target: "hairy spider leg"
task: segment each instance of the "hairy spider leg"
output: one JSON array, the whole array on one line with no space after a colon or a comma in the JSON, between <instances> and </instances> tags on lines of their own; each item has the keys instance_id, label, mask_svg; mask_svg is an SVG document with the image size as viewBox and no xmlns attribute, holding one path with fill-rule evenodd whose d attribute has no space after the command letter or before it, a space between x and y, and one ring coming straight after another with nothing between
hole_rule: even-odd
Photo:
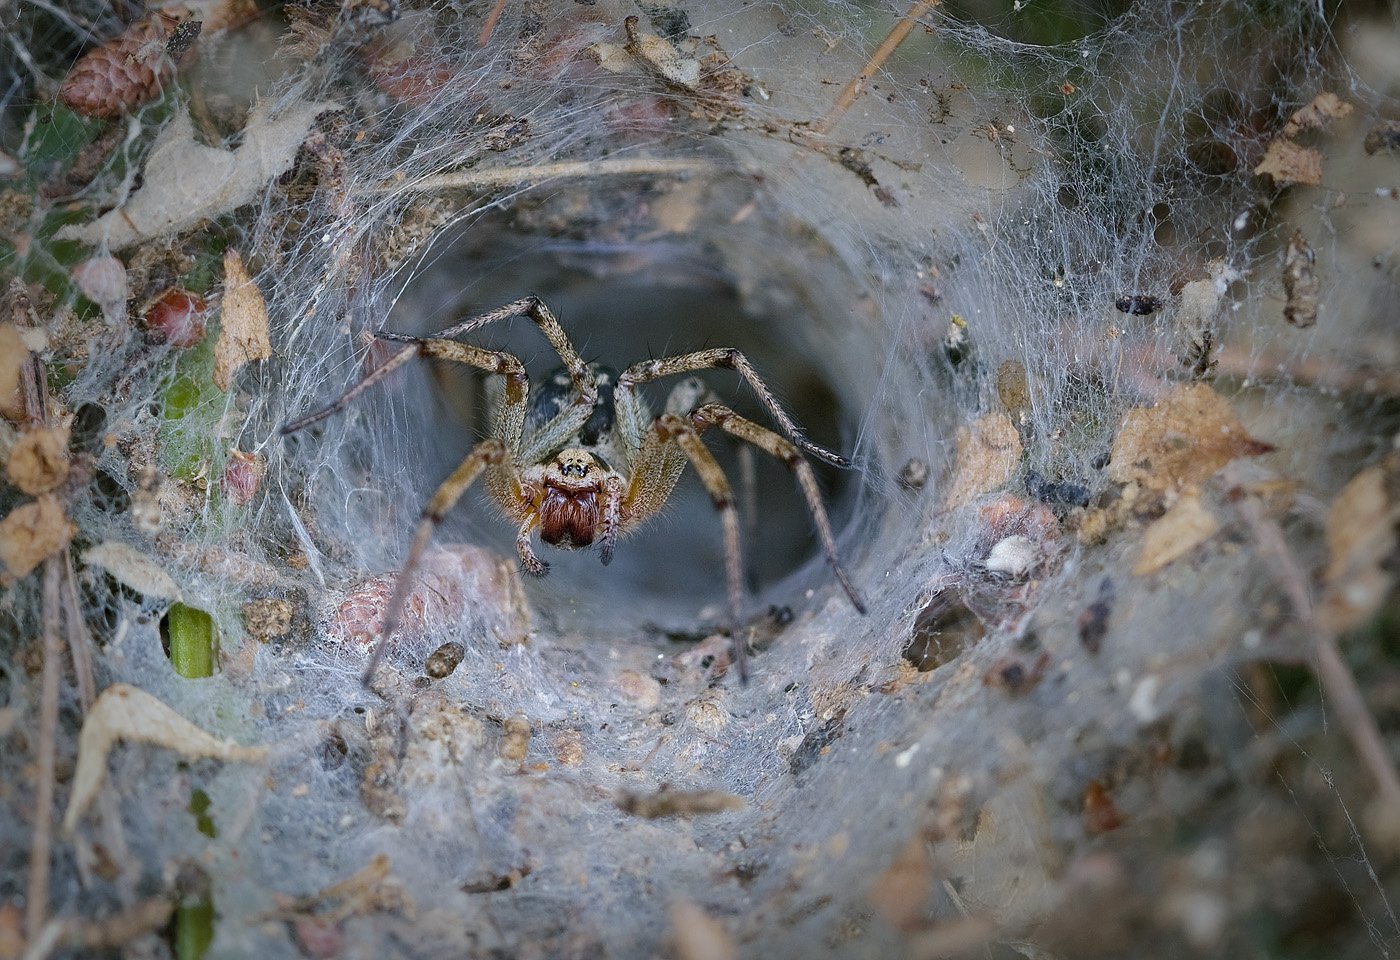
<instances>
[{"instance_id":1,"label":"hairy spider leg","mask_svg":"<svg viewBox=\"0 0 1400 960\"><path fill-rule=\"evenodd\" d=\"M416 355L436 355L424 351L422 344L428 340L443 341L477 330L491 323L517 316L527 316L536 324L559 356L570 376L577 395L574 409L562 412L555 420L541 428L532 438L531 449L542 443L562 443L579 427L571 425L576 418L578 409L592 410L597 401L597 387L584 362L565 334L556 317L537 296L529 296L459 322L425 339L383 331L375 335L379 339L410 344L325 407L285 425L280 432L285 435L301 430L343 409L363 392L381 381ZM524 421L529 408L522 394L518 408L505 407L499 434L518 455L520 451ZM471 364L489 372L501 372L480 364ZM534 461L517 456L516 463ZM513 357L493 351L484 351L499 356ZM523 368L517 359L514 366ZM443 359L458 360L446 355Z\"/></svg>"},{"instance_id":2,"label":"hairy spider leg","mask_svg":"<svg viewBox=\"0 0 1400 960\"><path fill-rule=\"evenodd\" d=\"M690 413L690 419L699 434L713 426L764 451L785 464L794 474L814 521L824 555L855 609L864 616L867 608L839 562L834 537L813 470L795 446L774 432L738 414L720 403L707 403Z\"/></svg>"},{"instance_id":3,"label":"hairy spider leg","mask_svg":"<svg viewBox=\"0 0 1400 960\"><path fill-rule=\"evenodd\" d=\"M488 439L480 442L436 490L423 510L412 544L396 581L394 592L386 609L379 637L361 678L364 685L368 686L387 648L388 641L397 630L407 598L412 589L414 575L435 528L487 466L503 462L509 456L504 443L497 439Z\"/></svg>"},{"instance_id":4,"label":"hairy spider leg","mask_svg":"<svg viewBox=\"0 0 1400 960\"><path fill-rule=\"evenodd\" d=\"M736 666L742 683L748 683L747 638L742 635L742 567L739 522L731 488L722 468L700 438L698 430L689 420L675 413L663 413L655 422L654 430L660 441L676 443L694 467L721 518L724 538L726 582ZM638 475L632 477L633 496L639 484Z\"/></svg>"},{"instance_id":5,"label":"hairy spider leg","mask_svg":"<svg viewBox=\"0 0 1400 960\"><path fill-rule=\"evenodd\" d=\"M770 414L796 446L810 454L839 467L849 467L849 460L804 438L794 422L782 408L776 397L763 381L745 356L736 348L715 348L677 356L640 362L630 367L618 378L615 397L619 406L632 406L635 401L635 389L638 385L674 375L702 370L727 368L737 371L755 392Z\"/></svg>"},{"instance_id":6,"label":"hairy spider leg","mask_svg":"<svg viewBox=\"0 0 1400 960\"><path fill-rule=\"evenodd\" d=\"M325 407L286 424L281 429L282 435L289 435L314 424L345 408L362 393L378 383L418 354L417 346L410 346L393 355L377 368L347 390ZM452 338L472 329L480 317L471 317L434 334L436 338ZM385 339L393 339L383 337L382 332L379 337Z\"/></svg>"}]
</instances>

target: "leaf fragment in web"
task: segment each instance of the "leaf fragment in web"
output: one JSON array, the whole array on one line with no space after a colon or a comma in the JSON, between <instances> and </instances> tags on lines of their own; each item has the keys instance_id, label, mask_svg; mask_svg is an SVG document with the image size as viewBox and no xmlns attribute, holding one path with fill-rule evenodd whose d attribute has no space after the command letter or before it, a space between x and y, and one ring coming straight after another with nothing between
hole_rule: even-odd
<instances>
[{"instance_id":1,"label":"leaf fragment in web","mask_svg":"<svg viewBox=\"0 0 1400 960\"><path fill-rule=\"evenodd\" d=\"M219 335L214 348L215 366L212 377L218 388L227 392L235 374L245 363L270 357L272 352L268 329L268 317L262 293L249 275L237 250L231 247L225 250L224 262L225 276Z\"/></svg>"},{"instance_id":2,"label":"leaf fragment in web","mask_svg":"<svg viewBox=\"0 0 1400 960\"><path fill-rule=\"evenodd\" d=\"M1144 533L1141 553L1133 571L1134 575L1145 576L1156 572L1183 556L1216 534L1220 528L1219 520L1203 506L1198 495L1191 494L1182 497L1162 516L1152 523Z\"/></svg>"},{"instance_id":3,"label":"leaf fragment in web","mask_svg":"<svg viewBox=\"0 0 1400 960\"><path fill-rule=\"evenodd\" d=\"M995 411L959 428L956 437L955 473L948 487L946 507L955 508L1003 486L1008 482L1020 461L1022 450L1020 436L1008 415Z\"/></svg>"},{"instance_id":4,"label":"leaf fragment in web","mask_svg":"<svg viewBox=\"0 0 1400 960\"><path fill-rule=\"evenodd\" d=\"M89 565L103 569L119 582L135 591L153 599L180 600L183 595L176 583L156 559L120 542L108 540L90 548L82 554L83 561Z\"/></svg>"},{"instance_id":5,"label":"leaf fragment in web","mask_svg":"<svg viewBox=\"0 0 1400 960\"><path fill-rule=\"evenodd\" d=\"M216 218L255 200L267 182L288 170L317 116L339 106L331 102L299 103L272 117L267 103L259 104L250 117L237 150L227 150L198 143L189 113L182 107L156 139L143 171L143 182L124 205L114 209L90 223L65 226L56 236L95 245L105 241L114 252L144 241L187 229L206 219Z\"/></svg>"},{"instance_id":6,"label":"leaf fragment in web","mask_svg":"<svg viewBox=\"0 0 1400 960\"><path fill-rule=\"evenodd\" d=\"M1331 559L1324 578L1325 586L1318 616L1332 629L1340 632L1360 627L1376 612L1389 594L1395 579L1390 559L1395 555L1400 525L1400 456L1392 454L1385 463L1363 469L1338 493L1329 510L1326 521L1326 536Z\"/></svg>"},{"instance_id":7,"label":"leaf fragment in web","mask_svg":"<svg viewBox=\"0 0 1400 960\"><path fill-rule=\"evenodd\" d=\"M1294 137L1302 131L1322 128L1332 120L1344 117L1352 112L1352 105L1331 92L1325 91L1316 96L1310 103L1296 111L1285 125L1282 132L1284 137Z\"/></svg>"},{"instance_id":8,"label":"leaf fragment in web","mask_svg":"<svg viewBox=\"0 0 1400 960\"><path fill-rule=\"evenodd\" d=\"M1137 482L1149 490L1162 491L1204 481L1230 461L1238 457L1262 455L1273 450L1273 445L1250 438L1230 404L1207 384L1200 383L1176 387L1155 406L1130 409L1124 416L1112 449L1107 476L1117 483Z\"/></svg>"},{"instance_id":9,"label":"leaf fragment in web","mask_svg":"<svg viewBox=\"0 0 1400 960\"><path fill-rule=\"evenodd\" d=\"M684 55L675 45L665 38L654 34L641 32L637 27L640 18L631 15L625 21L628 40L624 49L646 70L668 84L692 91L696 90L700 82L701 66L699 60ZM607 65L607 59L600 54L600 62Z\"/></svg>"},{"instance_id":10,"label":"leaf fragment in web","mask_svg":"<svg viewBox=\"0 0 1400 960\"><path fill-rule=\"evenodd\" d=\"M1265 157L1253 172L1258 175L1269 175L1279 187L1293 184L1314 185L1320 183L1322 172L1322 156L1317 150L1300 146L1288 138L1279 138L1270 142L1266 150Z\"/></svg>"},{"instance_id":11,"label":"leaf fragment in web","mask_svg":"<svg viewBox=\"0 0 1400 960\"><path fill-rule=\"evenodd\" d=\"M70 801L64 816L64 830L71 833L98 792L106 776L108 755L119 742L141 742L172 749L191 759L212 759L253 763L261 761L267 754L266 747L245 747L233 741L216 738L188 721L155 697L137 688L124 684L114 684L100 695L84 721L79 740L79 752Z\"/></svg>"}]
</instances>

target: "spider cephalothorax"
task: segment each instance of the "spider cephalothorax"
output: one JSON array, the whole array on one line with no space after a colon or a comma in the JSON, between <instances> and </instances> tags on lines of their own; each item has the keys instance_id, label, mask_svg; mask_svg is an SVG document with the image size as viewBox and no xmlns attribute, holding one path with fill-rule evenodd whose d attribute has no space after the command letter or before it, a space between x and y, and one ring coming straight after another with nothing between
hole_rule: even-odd
<instances>
[{"instance_id":1,"label":"spider cephalothorax","mask_svg":"<svg viewBox=\"0 0 1400 960\"><path fill-rule=\"evenodd\" d=\"M410 344L326 408L284 427L287 434L324 418L416 355L464 363L503 378L492 386L492 436L478 443L428 500L384 620L383 637L393 634L419 561L435 527L479 476L503 512L517 522L516 546L523 570L540 577L549 569L533 550L533 536L554 547L574 549L597 545L602 563L610 562L618 538L656 513L667 501L687 463L692 464L722 517L727 589L740 677L746 677L746 644L736 635L743 605L739 524L728 479L700 437L713 426L774 456L793 471L814 520L824 554L853 605L863 614L864 605L838 562L834 539L814 474L803 453L846 467L846 459L806 440L740 351L724 347L637 363L618 375L599 365L585 364L548 308L538 298L529 297L453 326L428 339L381 332L380 338ZM527 316L541 329L564 366L532 392L522 362L511 354L466 344L452 338L517 315ZM785 436L746 418L714 399L699 381L689 377L672 390L662 414L654 415L636 388L650 381L711 368L732 368L751 386ZM368 680L385 646L381 641L365 673Z\"/></svg>"}]
</instances>

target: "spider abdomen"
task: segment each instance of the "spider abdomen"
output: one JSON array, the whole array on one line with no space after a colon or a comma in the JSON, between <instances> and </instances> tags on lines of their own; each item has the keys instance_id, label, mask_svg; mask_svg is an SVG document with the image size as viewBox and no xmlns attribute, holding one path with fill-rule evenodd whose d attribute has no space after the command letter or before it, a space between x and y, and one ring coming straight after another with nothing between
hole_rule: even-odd
<instances>
[{"instance_id":1,"label":"spider abdomen","mask_svg":"<svg viewBox=\"0 0 1400 960\"><path fill-rule=\"evenodd\" d=\"M593 542L599 519L598 490L569 491L553 486L547 486L538 509L541 539L550 545L568 548L586 547Z\"/></svg>"}]
</instances>

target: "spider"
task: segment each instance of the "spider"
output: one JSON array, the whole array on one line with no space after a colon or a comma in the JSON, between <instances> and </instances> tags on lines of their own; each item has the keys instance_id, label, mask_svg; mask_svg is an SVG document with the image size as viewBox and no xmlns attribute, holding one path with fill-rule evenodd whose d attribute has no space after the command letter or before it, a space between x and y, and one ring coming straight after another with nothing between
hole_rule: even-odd
<instances>
[{"instance_id":1,"label":"spider","mask_svg":"<svg viewBox=\"0 0 1400 960\"><path fill-rule=\"evenodd\" d=\"M363 679L367 684L397 626L416 570L435 528L479 476L504 515L518 524L515 544L523 570L539 578L549 567L535 552L533 537L562 550L595 546L602 564L610 563L618 539L657 513L669 498L687 464L693 465L720 516L723 528L727 592L735 659L741 681L747 682L747 649L739 634L742 605L740 528L730 483L700 436L713 426L772 455L792 470L812 516L824 555L854 608L864 615L866 607L840 564L830 523L811 467L803 452L842 468L849 460L804 438L745 356L735 348L717 348L636 363L617 376L606 368L584 362L552 312L539 297L529 296L459 323L426 338L380 331L378 339L409 344L327 406L281 428L288 435L342 410L359 395L417 355L465 364L503 378L490 384L491 435L476 444L425 505ZM564 366L532 392L522 361L510 353L482 348L454 339L493 323L519 316L533 320L560 358ZM692 376L672 389L663 412L655 417L636 388L651 381L712 368L732 368L748 383L786 436L760 425L720 403Z\"/></svg>"}]
</instances>

